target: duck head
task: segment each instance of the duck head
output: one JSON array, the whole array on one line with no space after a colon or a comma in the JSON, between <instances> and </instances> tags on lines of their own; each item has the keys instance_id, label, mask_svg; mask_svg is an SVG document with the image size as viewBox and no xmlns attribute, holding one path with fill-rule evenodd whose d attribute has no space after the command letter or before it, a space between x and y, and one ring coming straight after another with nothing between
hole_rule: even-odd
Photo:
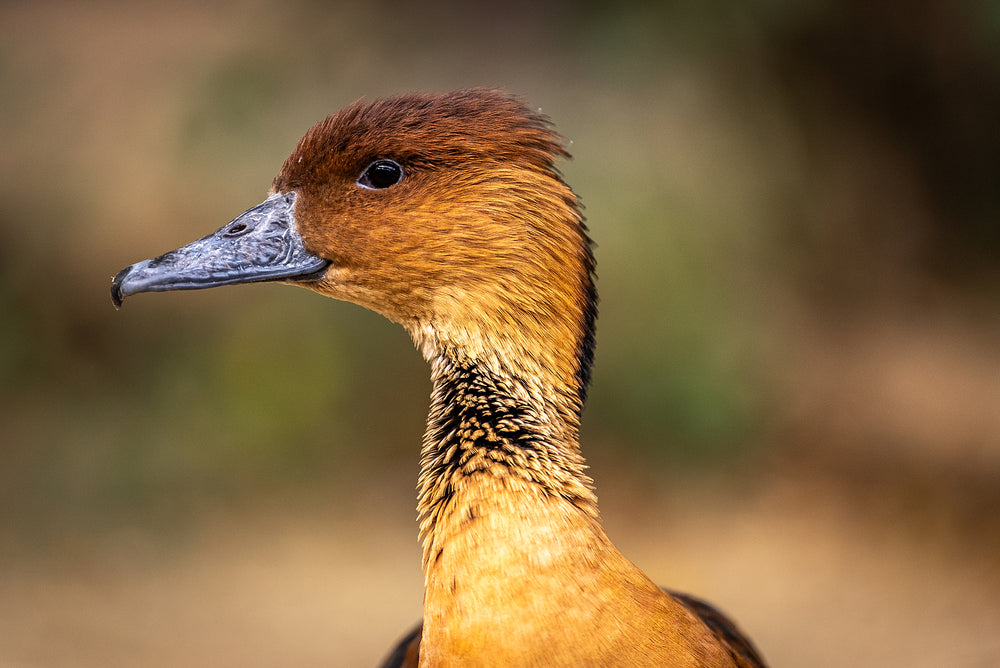
<instances>
[{"instance_id":1,"label":"duck head","mask_svg":"<svg viewBox=\"0 0 1000 668\"><path fill-rule=\"evenodd\" d=\"M576 197L563 181L553 163L568 155L545 117L526 108L518 99L494 90L472 89L441 95L414 94L353 104L307 131L274 180L268 198L212 234L176 250L125 268L114 278L111 291L114 305L139 292L194 289L262 281L293 283L325 295L363 305L405 326L428 358L441 349L460 349L472 357L496 346L517 348L516 354L579 376L580 386L586 386L594 315L593 256Z\"/></svg>"}]
</instances>

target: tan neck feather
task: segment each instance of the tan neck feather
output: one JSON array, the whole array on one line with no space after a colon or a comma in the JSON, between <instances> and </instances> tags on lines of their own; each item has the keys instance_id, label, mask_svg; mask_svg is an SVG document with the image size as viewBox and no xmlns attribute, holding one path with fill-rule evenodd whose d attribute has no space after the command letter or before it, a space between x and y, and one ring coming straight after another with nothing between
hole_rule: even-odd
<instances>
[{"instance_id":1,"label":"tan neck feather","mask_svg":"<svg viewBox=\"0 0 1000 668\"><path fill-rule=\"evenodd\" d=\"M557 393L543 375L520 378L504 360L472 360L453 351L441 350L432 359L434 390L421 461L419 502L425 583L424 621L420 654L421 666L454 665L622 665L731 666L705 625L663 592L613 546L600 524L594 493L576 440L577 421L568 426L563 419Z\"/></svg>"},{"instance_id":2,"label":"tan neck feather","mask_svg":"<svg viewBox=\"0 0 1000 668\"><path fill-rule=\"evenodd\" d=\"M436 344L424 343L425 353L430 352L433 388L431 406L422 450L418 509L422 518L421 533L424 542L425 564L448 529L448 520L455 512L456 493L466 493L465 503L480 507L480 513L502 516L510 509L493 507L492 493L508 490L527 491L542 498L549 496L567 501L569 508L596 522L598 516L595 495L578 444L580 400L578 388L561 386L553 380L553 371L542 369L531 355L517 354L514 362L495 353L505 345L469 354L470 346L456 349L435 335Z\"/></svg>"}]
</instances>

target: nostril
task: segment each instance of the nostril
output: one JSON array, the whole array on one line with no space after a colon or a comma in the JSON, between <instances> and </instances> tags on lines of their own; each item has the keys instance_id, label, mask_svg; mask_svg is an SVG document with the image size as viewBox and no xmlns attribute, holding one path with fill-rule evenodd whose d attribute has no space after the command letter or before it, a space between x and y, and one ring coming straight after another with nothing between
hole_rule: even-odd
<instances>
[{"instance_id":1,"label":"nostril","mask_svg":"<svg viewBox=\"0 0 1000 668\"><path fill-rule=\"evenodd\" d=\"M244 232L247 228L246 224L242 223L235 223L228 228L225 233L228 236L234 236Z\"/></svg>"}]
</instances>

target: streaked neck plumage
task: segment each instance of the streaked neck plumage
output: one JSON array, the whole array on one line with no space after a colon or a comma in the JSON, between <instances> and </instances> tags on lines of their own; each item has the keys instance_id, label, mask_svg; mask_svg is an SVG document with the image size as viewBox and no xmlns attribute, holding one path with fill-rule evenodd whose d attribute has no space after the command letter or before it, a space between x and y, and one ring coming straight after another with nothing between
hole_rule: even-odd
<instances>
[{"instance_id":1,"label":"streaked neck plumage","mask_svg":"<svg viewBox=\"0 0 1000 668\"><path fill-rule=\"evenodd\" d=\"M580 413L585 399L593 350L596 303L590 242L571 191L553 174L549 183L560 206L529 212L523 226L507 222L505 227L526 230L518 250L523 269L510 275L480 277L478 293L439 297L435 317L403 323L431 366L433 387L429 417L422 448L418 508L421 519L425 599L421 664L434 665L456 660L516 665L544 647L571 661L588 659L567 645L579 640L563 633L555 615L575 615L597 630L615 626L617 619L635 617L644 600L656 600L660 592L611 546L599 522L596 497L579 448ZM508 638L483 643L499 629L510 629ZM615 603L600 600L611 593Z\"/></svg>"},{"instance_id":2,"label":"streaked neck plumage","mask_svg":"<svg viewBox=\"0 0 1000 668\"><path fill-rule=\"evenodd\" d=\"M462 511L477 518L490 513L491 496L510 491L563 501L588 521L598 522L596 499L579 447L580 414L585 400L593 353L596 306L591 245L574 196L553 170L540 184L539 201L559 205L524 213L521 225L505 221L506 228L521 229L517 271L477 280L478 291L437 296L433 318L403 323L431 366L433 391L421 456L418 505L424 549L425 576L464 494L470 495ZM516 217L518 212L507 210L497 215ZM494 509L499 516L510 511L506 507Z\"/></svg>"}]
</instances>

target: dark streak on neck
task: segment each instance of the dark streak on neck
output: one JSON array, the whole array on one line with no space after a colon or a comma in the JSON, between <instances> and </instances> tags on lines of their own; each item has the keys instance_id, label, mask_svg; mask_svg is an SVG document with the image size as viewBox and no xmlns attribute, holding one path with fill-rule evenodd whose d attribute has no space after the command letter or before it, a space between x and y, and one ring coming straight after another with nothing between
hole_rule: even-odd
<instances>
[{"instance_id":1,"label":"dark streak on neck","mask_svg":"<svg viewBox=\"0 0 1000 668\"><path fill-rule=\"evenodd\" d=\"M419 509L424 521L423 532L425 537L449 511L449 503L458 488L472 477L480 473L502 485L515 481L537 487L547 495L565 499L586 514L597 518L596 499L575 437L576 425L559 424L558 410L526 401L531 391L515 377L499 375L475 363L450 360L436 364L431 408L422 452ZM568 432L574 435L569 441L564 437Z\"/></svg>"}]
</instances>

